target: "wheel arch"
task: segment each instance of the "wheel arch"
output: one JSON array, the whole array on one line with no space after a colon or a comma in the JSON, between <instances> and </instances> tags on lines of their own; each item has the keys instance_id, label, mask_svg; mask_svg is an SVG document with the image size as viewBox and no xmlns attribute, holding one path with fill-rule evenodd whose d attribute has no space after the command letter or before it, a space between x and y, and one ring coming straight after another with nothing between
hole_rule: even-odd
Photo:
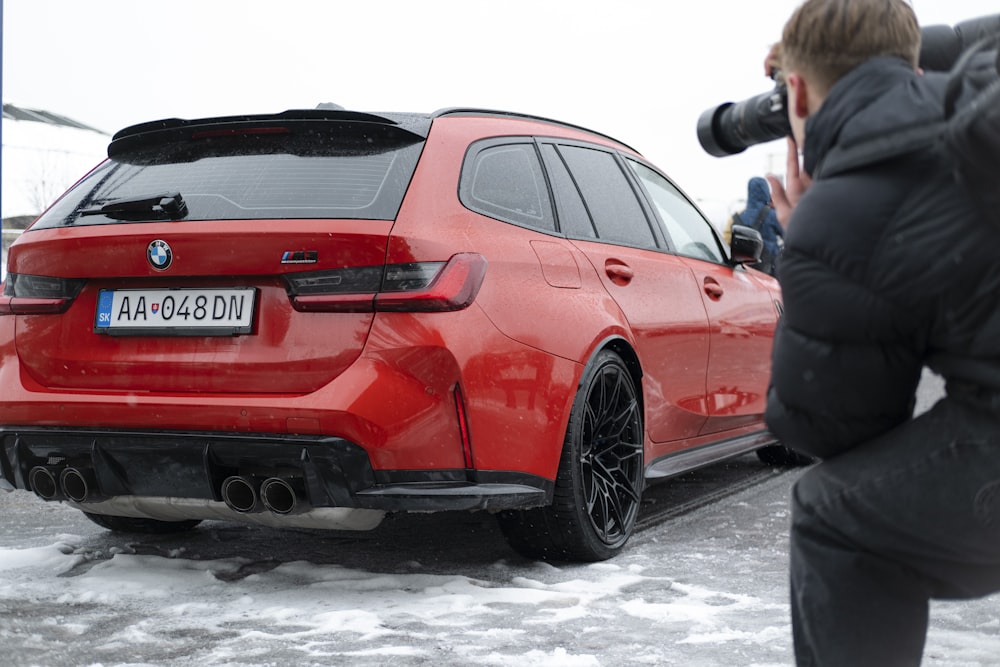
<instances>
[{"instance_id":1,"label":"wheel arch","mask_svg":"<svg viewBox=\"0 0 1000 667\"><path fill-rule=\"evenodd\" d=\"M645 434L643 424L642 388L636 381L643 376L638 356L626 339L610 336L600 341L583 365L562 451L551 504L540 507L500 512L497 516L504 535L515 550L529 558L591 562L605 560L619 553L633 533L645 482L644 467Z\"/></svg>"},{"instance_id":2,"label":"wheel arch","mask_svg":"<svg viewBox=\"0 0 1000 667\"><path fill-rule=\"evenodd\" d=\"M621 358L629 372L635 386L640 404L640 413L643 418L643 427L645 431L645 398L641 380L643 376L642 366L636 351L629 341L620 336L610 336L598 344L585 365L584 370L590 365L601 351L609 350L615 353ZM583 371L580 378L584 376Z\"/></svg>"}]
</instances>

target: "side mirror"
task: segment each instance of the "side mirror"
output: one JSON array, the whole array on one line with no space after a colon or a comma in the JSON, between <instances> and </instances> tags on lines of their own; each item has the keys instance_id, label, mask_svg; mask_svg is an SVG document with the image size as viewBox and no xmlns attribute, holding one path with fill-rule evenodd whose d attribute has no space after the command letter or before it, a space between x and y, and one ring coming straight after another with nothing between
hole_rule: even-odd
<instances>
[{"instance_id":1,"label":"side mirror","mask_svg":"<svg viewBox=\"0 0 1000 667\"><path fill-rule=\"evenodd\" d=\"M742 225L732 225L730 246L732 262L736 264L749 263L757 263L760 259L764 245L760 232L750 227Z\"/></svg>"}]
</instances>

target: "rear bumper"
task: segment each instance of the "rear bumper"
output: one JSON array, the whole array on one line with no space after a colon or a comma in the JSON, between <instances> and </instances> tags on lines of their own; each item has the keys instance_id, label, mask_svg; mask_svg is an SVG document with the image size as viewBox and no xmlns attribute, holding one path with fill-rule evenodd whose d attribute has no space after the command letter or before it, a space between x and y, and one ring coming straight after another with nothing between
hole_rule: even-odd
<instances>
[{"instance_id":1,"label":"rear bumper","mask_svg":"<svg viewBox=\"0 0 1000 667\"><path fill-rule=\"evenodd\" d=\"M344 518L343 509L390 511L498 510L533 507L552 502L552 481L518 472L453 469L429 470L375 470L364 448L342 438L295 435L22 427L0 427L0 475L9 485L34 492L45 500L65 500L87 512L170 520L193 519L236 519L271 525L353 528L352 520ZM287 491L287 502L268 504L261 486L270 480L279 480L275 488ZM246 500L231 502L223 488L227 481L235 479ZM360 528L375 527L362 515Z\"/></svg>"}]
</instances>

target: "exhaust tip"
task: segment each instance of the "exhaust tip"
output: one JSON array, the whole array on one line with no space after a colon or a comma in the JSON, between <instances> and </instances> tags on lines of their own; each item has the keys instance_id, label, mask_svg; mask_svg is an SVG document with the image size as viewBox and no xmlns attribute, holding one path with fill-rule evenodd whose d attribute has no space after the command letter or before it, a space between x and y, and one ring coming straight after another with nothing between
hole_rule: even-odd
<instances>
[{"instance_id":1,"label":"exhaust tip","mask_svg":"<svg viewBox=\"0 0 1000 667\"><path fill-rule=\"evenodd\" d=\"M254 484L248 478L237 476L231 476L224 480L221 487L221 493L223 500L228 507L236 512L247 513L258 509L258 495Z\"/></svg>"},{"instance_id":2,"label":"exhaust tip","mask_svg":"<svg viewBox=\"0 0 1000 667\"><path fill-rule=\"evenodd\" d=\"M271 513L286 515L294 512L299 504L301 496L286 479L279 478L268 478L261 486L261 497L264 505Z\"/></svg>"},{"instance_id":3,"label":"exhaust tip","mask_svg":"<svg viewBox=\"0 0 1000 667\"><path fill-rule=\"evenodd\" d=\"M47 468L43 466L35 466L29 472L29 484L36 495L44 500L54 500L58 494L59 489L55 475Z\"/></svg>"},{"instance_id":4,"label":"exhaust tip","mask_svg":"<svg viewBox=\"0 0 1000 667\"><path fill-rule=\"evenodd\" d=\"M73 468L65 468L60 475L60 485L66 498L74 502L82 503L88 499L96 488L96 480L93 471L89 470Z\"/></svg>"}]
</instances>

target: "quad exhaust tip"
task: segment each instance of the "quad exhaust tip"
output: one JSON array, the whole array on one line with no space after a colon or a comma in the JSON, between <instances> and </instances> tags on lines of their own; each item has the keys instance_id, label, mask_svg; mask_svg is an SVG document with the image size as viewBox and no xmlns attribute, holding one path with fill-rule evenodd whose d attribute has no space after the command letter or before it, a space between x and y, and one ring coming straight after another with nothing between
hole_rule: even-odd
<instances>
[{"instance_id":1,"label":"quad exhaust tip","mask_svg":"<svg viewBox=\"0 0 1000 667\"><path fill-rule=\"evenodd\" d=\"M239 476L230 476L223 481L221 488L222 499L229 508L240 513L246 513L260 510L258 493L256 486L250 478Z\"/></svg>"},{"instance_id":2,"label":"quad exhaust tip","mask_svg":"<svg viewBox=\"0 0 1000 667\"><path fill-rule=\"evenodd\" d=\"M56 499L59 493L59 486L55 475L52 470L44 466L35 466L29 472L28 479L32 489L36 495L44 500L52 500Z\"/></svg>"},{"instance_id":3,"label":"quad exhaust tip","mask_svg":"<svg viewBox=\"0 0 1000 667\"><path fill-rule=\"evenodd\" d=\"M37 496L47 501L54 500L68 500L73 502L82 503L101 499L94 471L88 468L65 467L61 469L49 466L35 466L29 471L28 480L31 488Z\"/></svg>"},{"instance_id":4,"label":"quad exhaust tip","mask_svg":"<svg viewBox=\"0 0 1000 667\"><path fill-rule=\"evenodd\" d=\"M288 515L304 511L309 508L300 478L285 479L278 477L268 478L258 485L253 478L236 475L225 478L221 486L221 496L226 505L235 512L242 513L258 512L265 509L277 515ZM78 503L97 500L100 496L94 471L88 468L67 467L62 469L39 465L29 471L28 479L34 493L45 501L63 499Z\"/></svg>"},{"instance_id":5,"label":"quad exhaust tip","mask_svg":"<svg viewBox=\"0 0 1000 667\"><path fill-rule=\"evenodd\" d=\"M92 498L97 487L96 478L93 471L89 469L80 469L68 467L60 473L60 486L66 498L74 502L82 503Z\"/></svg>"},{"instance_id":6,"label":"quad exhaust tip","mask_svg":"<svg viewBox=\"0 0 1000 667\"><path fill-rule=\"evenodd\" d=\"M265 507L273 513L283 515L293 514L302 509L304 496L301 490L297 490L289 480L275 477L266 480L262 483L260 493Z\"/></svg>"},{"instance_id":7,"label":"quad exhaust tip","mask_svg":"<svg viewBox=\"0 0 1000 667\"><path fill-rule=\"evenodd\" d=\"M259 512L265 509L277 515L287 515L301 512L308 508L300 480L275 477L268 478L258 485L254 479L250 477L236 475L227 478L222 482L221 493L222 499L229 508L239 513Z\"/></svg>"}]
</instances>

